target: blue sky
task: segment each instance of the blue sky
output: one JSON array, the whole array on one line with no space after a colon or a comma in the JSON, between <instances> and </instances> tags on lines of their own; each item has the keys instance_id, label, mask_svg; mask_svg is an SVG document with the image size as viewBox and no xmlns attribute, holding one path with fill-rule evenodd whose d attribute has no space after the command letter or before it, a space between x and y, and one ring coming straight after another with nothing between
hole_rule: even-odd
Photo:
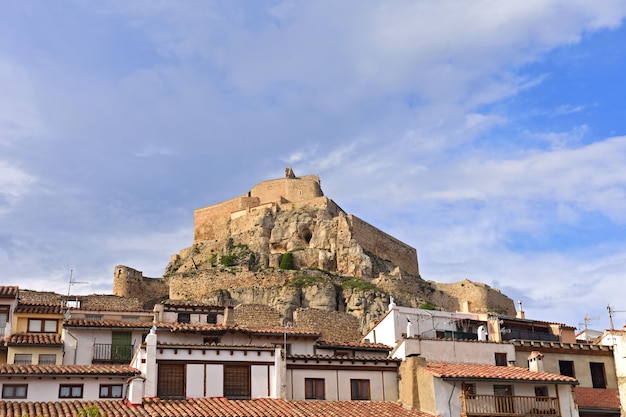
<instances>
[{"instance_id":1,"label":"blue sky","mask_svg":"<svg viewBox=\"0 0 626 417\"><path fill-rule=\"evenodd\" d=\"M283 176L285 166L292 166L297 175L319 174L326 194L346 210L417 248L422 278L439 282L482 281L523 302L527 317L579 326L586 315L596 318L591 327L609 327L605 306L626 310L620 288L626 266L626 60L626 5L622 0L431 1L273 1L245 2L179 1L30 1L0 4L0 265L0 282L36 290L67 291L70 269L81 284L72 288L73 293L110 293L114 265L124 264L143 271L146 276L161 276L170 256L193 242L193 210L244 193L259 181ZM622 327L626 317L617 313L613 322Z\"/></svg>"}]
</instances>

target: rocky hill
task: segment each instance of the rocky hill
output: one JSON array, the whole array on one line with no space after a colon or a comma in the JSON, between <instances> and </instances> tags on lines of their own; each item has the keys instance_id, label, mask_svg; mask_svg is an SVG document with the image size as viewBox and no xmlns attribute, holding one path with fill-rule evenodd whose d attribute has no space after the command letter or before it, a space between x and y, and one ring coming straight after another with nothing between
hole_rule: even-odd
<instances>
[{"instance_id":1,"label":"rocky hill","mask_svg":"<svg viewBox=\"0 0 626 417\"><path fill-rule=\"evenodd\" d=\"M307 320L306 310L333 312L333 320L337 320L337 313L351 316L346 321L363 332L386 313L390 295L400 305L450 311L492 312L505 315L516 315L513 301L493 288L467 280L454 284L438 284L420 278L416 250L370 225L357 217L346 213L335 203L323 195L318 176L297 177L287 168L285 178L262 182L240 197L195 211L194 243L173 256L161 279L144 278L140 272L124 266L117 266L114 278L114 294L139 298L148 304L164 298L197 300L216 304L263 305L272 309L279 322L270 324L280 325L288 322L315 328L315 320ZM358 331L351 336L343 339L358 338Z\"/></svg>"}]
</instances>

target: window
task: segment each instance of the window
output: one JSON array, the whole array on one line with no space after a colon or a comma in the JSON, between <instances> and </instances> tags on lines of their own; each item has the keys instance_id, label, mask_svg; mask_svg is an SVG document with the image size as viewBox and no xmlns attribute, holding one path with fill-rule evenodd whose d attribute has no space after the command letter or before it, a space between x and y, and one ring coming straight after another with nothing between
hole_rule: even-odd
<instances>
[{"instance_id":1,"label":"window","mask_svg":"<svg viewBox=\"0 0 626 417\"><path fill-rule=\"evenodd\" d=\"M224 397L231 399L250 399L251 395L251 390L250 365L224 365Z\"/></svg>"},{"instance_id":2,"label":"window","mask_svg":"<svg viewBox=\"0 0 626 417\"><path fill-rule=\"evenodd\" d=\"M16 364L32 364L32 354L15 354L14 357L13 363Z\"/></svg>"},{"instance_id":3,"label":"window","mask_svg":"<svg viewBox=\"0 0 626 417\"><path fill-rule=\"evenodd\" d=\"M566 376L575 377L575 374L574 365L573 361L559 360L559 366L560 374Z\"/></svg>"},{"instance_id":4,"label":"window","mask_svg":"<svg viewBox=\"0 0 626 417\"><path fill-rule=\"evenodd\" d=\"M66 307L71 308L80 308L81 303L80 300L76 299L74 300L66 300Z\"/></svg>"},{"instance_id":5,"label":"window","mask_svg":"<svg viewBox=\"0 0 626 417\"><path fill-rule=\"evenodd\" d=\"M157 396L161 398L185 398L185 364L166 364L158 363L158 370Z\"/></svg>"},{"instance_id":6,"label":"window","mask_svg":"<svg viewBox=\"0 0 626 417\"><path fill-rule=\"evenodd\" d=\"M59 388L59 398L83 398L83 384L61 384Z\"/></svg>"},{"instance_id":7,"label":"window","mask_svg":"<svg viewBox=\"0 0 626 417\"><path fill-rule=\"evenodd\" d=\"M58 321L51 319L28 319L28 332L33 333L57 333L57 327Z\"/></svg>"},{"instance_id":8,"label":"window","mask_svg":"<svg viewBox=\"0 0 626 417\"><path fill-rule=\"evenodd\" d=\"M100 384L100 398L122 398L123 385L119 384Z\"/></svg>"},{"instance_id":9,"label":"window","mask_svg":"<svg viewBox=\"0 0 626 417\"><path fill-rule=\"evenodd\" d=\"M548 387L546 386L535 386L534 389L536 398L537 397L548 397L549 395Z\"/></svg>"},{"instance_id":10,"label":"window","mask_svg":"<svg viewBox=\"0 0 626 417\"><path fill-rule=\"evenodd\" d=\"M351 400L370 400L370 381L362 379L351 379Z\"/></svg>"},{"instance_id":11,"label":"window","mask_svg":"<svg viewBox=\"0 0 626 417\"><path fill-rule=\"evenodd\" d=\"M507 366L507 353L502 353L496 352L495 355L495 365L498 366Z\"/></svg>"},{"instance_id":12,"label":"window","mask_svg":"<svg viewBox=\"0 0 626 417\"><path fill-rule=\"evenodd\" d=\"M52 365L56 364L56 355L54 354L40 354L38 358L38 362L39 364L48 365Z\"/></svg>"},{"instance_id":13,"label":"window","mask_svg":"<svg viewBox=\"0 0 626 417\"><path fill-rule=\"evenodd\" d=\"M121 317L122 321L131 322L139 322L140 320L139 316L123 316Z\"/></svg>"},{"instance_id":14,"label":"window","mask_svg":"<svg viewBox=\"0 0 626 417\"><path fill-rule=\"evenodd\" d=\"M353 356L351 353L351 351L347 350L336 349L334 353L335 353L335 356Z\"/></svg>"},{"instance_id":15,"label":"window","mask_svg":"<svg viewBox=\"0 0 626 417\"><path fill-rule=\"evenodd\" d=\"M207 323L210 324L217 324L217 314L215 313L208 313L207 316Z\"/></svg>"},{"instance_id":16,"label":"window","mask_svg":"<svg viewBox=\"0 0 626 417\"><path fill-rule=\"evenodd\" d=\"M476 394L476 385L473 383L469 383L463 382L462 384L462 388L463 392L467 399L468 398L473 398Z\"/></svg>"},{"instance_id":17,"label":"window","mask_svg":"<svg viewBox=\"0 0 626 417\"><path fill-rule=\"evenodd\" d=\"M190 313L178 313L178 320L176 320L180 323L190 323L191 321Z\"/></svg>"},{"instance_id":18,"label":"window","mask_svg":"<svg viewBox=\"0 0 626 417\"><path fill-rule=\"evenodd\" d=\"M95 315L91 314L93 315L85 315L85 320L90 321L102 321L103 319L103 315Z\"/></svg>"},{"instance_id":19,"label":"window","mask_svg":"<svg viewBox=\"0 0 626 417\"><path fill-rule=\"evenodd\" d=\"M601 363L591 362L590 364L590 368L592 380L592 384L593 388L606 388L606 383L605 370L604 363L600 362Z\"/></svg>"},{"instance_id":20,"label":"window","mask_svg":"<svg viewBox=\"0 0 626 417\"><path fill-rule=\"evenodd\" d=\"M2 388L2 399L26 399L27 395L28 385L26 384L4 384Z\"/></svg>"},{"instance_id":21,"label":"window","mask_svg":"<svg viewBox=\"0 0 626 417\"><path fill-rule=\"evenodd\" d=\"M207 336L203 337L203 343L206 344L219 344L220 342L220 338L216 336Z\"/></svg>"},{"instance_id":22,"label":"window","mask_svg":"<svg viewBox=\"0 0 626 417\"><path fill-rule=\"evenodd\" d=\"M6 305L0 305L0 329L4 329L5 328L9 318L9 310L10 306Z\"/></svg>"},{"instance_id":23,"label":"window","mask_svg":"<svg viewBox=\"0 0 626 417\"><path fill-rule=\"evenodd\" d=\"M322 378L305 378L305 399L324 400L325 398L325 380Z\"/></svg>"}]
</instances>

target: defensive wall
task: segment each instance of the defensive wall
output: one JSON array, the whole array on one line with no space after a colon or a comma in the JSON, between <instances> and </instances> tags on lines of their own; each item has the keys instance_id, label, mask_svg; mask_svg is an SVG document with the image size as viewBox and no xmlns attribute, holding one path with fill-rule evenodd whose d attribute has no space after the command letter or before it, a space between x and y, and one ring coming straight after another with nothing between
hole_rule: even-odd
<instances>
[{"instance_id":1,"label":"defensive wall","mask_svg":"<svg viewBox=\"0 0 626 417\"><path fill-rule=\"evenodd\" d=\"M144 277L142 272L126 266L119 265L114 268L113 294L120 297L135 298L145 302L162 298L169 296L169 285L166 278L152 278Z\"/></svg>"},{"instance_id":2,"label":"defensive wall","mask_svg":"<svg viewBox=\"0 0 626 417\"><path fill-rule=\"evenodd\" d=\"M357 217L353 215L348 215L353 238L367 251L375 254L382 259L389 260L411 275L419 276L419 272L416 249L385 233Z\"/></svg>"}]
</instances>

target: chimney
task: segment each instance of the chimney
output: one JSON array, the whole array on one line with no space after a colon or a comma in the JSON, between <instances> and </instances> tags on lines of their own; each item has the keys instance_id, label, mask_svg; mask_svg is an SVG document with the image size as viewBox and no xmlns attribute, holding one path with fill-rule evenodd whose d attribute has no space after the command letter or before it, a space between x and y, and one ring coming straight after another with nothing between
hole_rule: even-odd
<instances>
[{"instance_id":1,"label":"chimney","mask_svg":"<svg viewBox=\"0 0 626 417\"><path fill-rule=\"evenodd\" d=\"M544 372L543 358L544 356L541 352L537 351L532 351L528 358L529 368L530 371L535 372Z\"/></svg>"},{"instance_id":2,"label":"chimney","mask_svg":"<svg viewBox=\"0 0 626 417\"><path fill-rule=\"evenodd\" d=\"M467 313L471 312L471 302L466 300L462 302L461 311L465 313Z\"/></svg>"},{"instance_id":3,"label":"chimney","mask_svg":"<svg viewBox=\"0 0 626 417\"><path fill-rule=\"evenodd\" d=\"M409 338L413 337L414 335L414 334L411 321L407 318L407 322L406 337Z\"/></svg>"},{"instance_id":4,"label":"chimney","mask_svg":"<svg viewBox=\"0 0 626 417\"><path fill-rule=\"evenodd\" d=\"M525 313L522 308L522 301L520 300L518 300L518 303L519 309L516 314L516 318L523 319L525 319Z\"/></svg>"},{"instance_id":5,"label":"chimney","mask_svg":"<svg viewBox=\"0 0 626 417\"><path fill-rule=\"evenodd\" d=\"M224 320L223 324L226 326L235 326L234 310L233 306L227 305L229 306L225 306L224 313Z\"/></svg>"}]
</instances>

